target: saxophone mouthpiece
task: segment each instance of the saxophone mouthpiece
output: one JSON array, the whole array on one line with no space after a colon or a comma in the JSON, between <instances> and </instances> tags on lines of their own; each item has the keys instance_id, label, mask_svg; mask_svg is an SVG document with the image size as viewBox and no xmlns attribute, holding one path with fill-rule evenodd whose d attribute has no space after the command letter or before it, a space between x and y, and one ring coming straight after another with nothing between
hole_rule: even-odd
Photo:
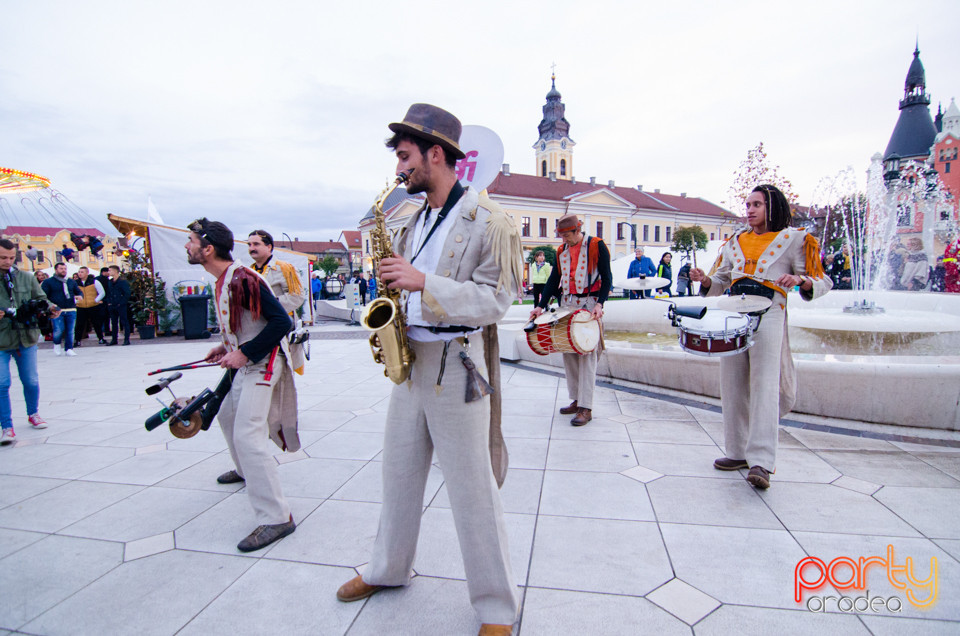
<instances>
[{"instance_id":1,"label":"saxophone mouthpiece","mask_svg":"<svg viewBox=\"0 0 960 636\"><path fill-rule=\"evenodd\" d=\"M396 180L398 184L403 183L407 183L410 176L415 169L411 169L407 172L402 171L397 174Z\"/></svg>"}]
</instances>

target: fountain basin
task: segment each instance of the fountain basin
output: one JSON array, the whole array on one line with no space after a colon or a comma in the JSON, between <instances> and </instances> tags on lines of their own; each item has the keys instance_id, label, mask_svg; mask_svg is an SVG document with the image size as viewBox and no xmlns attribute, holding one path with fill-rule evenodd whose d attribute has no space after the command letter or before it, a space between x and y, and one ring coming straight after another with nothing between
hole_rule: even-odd
<instances>
[{"instance_id":1,"label":"fountain basin","mask_svg":"<svg viewBox=\"0 0 960 636\"><path fill-rule=\"evenodd\" d=\"M859 292L836 291L814 301L804 302L794 293L788 301L791 345L805 338L819 338L812 352L793 352L798 378L798 396L794 412L877 423L960 431L960 347L950 340L960 336L960 296L910 292L877 292L869 297L887 310L885 314L869 317L849 315L856 323L841 322L833 310L842 314L842 308L863 296ZM696 356L683 351L678 345L641 344L608 339L607 348L599 363L598 373L613 378L714 398L719 398L719 359ZM606 303L604 322L605 330L663 334L676 333L665 316L667 304L651 300L622 300ZM563 366L561 355L539 356L530 349L521 328L530 307L513 306L501 326L501 358ZM897 334L910 334L910 343L893 355L873 354L869 348L856 354L839 352L830 339L853 333L886 340ZM703 304L713 308L716 298L672 298L682 305ZM930 317L930 323L921 322L920 317ZM921 324L933 331L918 330ZM920 352L910 349L922 345Z\"/></svg>"}]
</instances>

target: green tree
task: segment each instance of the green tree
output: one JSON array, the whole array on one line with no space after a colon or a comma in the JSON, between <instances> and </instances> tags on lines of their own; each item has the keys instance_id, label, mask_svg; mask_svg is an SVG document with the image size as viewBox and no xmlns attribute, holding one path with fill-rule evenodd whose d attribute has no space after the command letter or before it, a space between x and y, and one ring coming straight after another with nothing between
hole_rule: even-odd
<instances>
[{"instance_id":1,"label":"green tree","mask_svg":"<svg viewBox=\"0 0 960 636\"><path fill-rule=\"evenodd\" d=\"M553 246L547 245L542 245L531 248L527 257L527 262L533 264L536 260L535 256L538 251L543 251L545 258L545 262L554 267L556 266L556 250Z\"/></svg>"},{"instance_id":2,"label":"green tree","mask_svg":"<svg viewBox=\"0 0 960 636\"><path fill-rule=\"evenodd\" d=\"M319 267L325 272L326 276L330 276L339 268L340 264L337 258L331 255L327 255L318 262Z\"/></svg>"},{"instance_id":3,"label":"green tree","mask_svg":"<svg viewBox=\"0 0 960 636\"><path fill-rule=\"evenodd\" d=\"M677 228L674 233L672 251L677 252L684 253L688 259L693 259L693 266L696 267L696 259L695 255L696 251L703 251L707 248L708 238L706 233L700 225L695 225Z\"/></svg>"}]
</instances>

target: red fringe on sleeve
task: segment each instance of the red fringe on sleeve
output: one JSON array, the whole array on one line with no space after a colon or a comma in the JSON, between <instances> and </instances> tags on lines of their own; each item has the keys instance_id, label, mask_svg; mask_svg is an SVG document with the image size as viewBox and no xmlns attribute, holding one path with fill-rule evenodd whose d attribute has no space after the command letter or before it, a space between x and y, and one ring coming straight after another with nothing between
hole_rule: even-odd
<instances>
[{"instance_id":1,"label":"red fringe on sleeve","mask_svg":"<svg viewBox=\"0 0 960 636\"><path fill-rule=\"evenodd\" d=\"M261 278L246 267L238 267L235 271L229 287L230 299L230 328L233 333L238 333L241 327L242 315L242 310L247 309L251 314L251 319L256 320L260 317L261 311L260 284Z\"/></svg>"},{"instance_id":2,"label":"red fringe on sleeve","mask_svg":"<svg viewBox=\"0 0 960 636\"><path fill-rule=\"evenodd\" d=\"M806 274L816 278L820 278L824 276L820 255L820 251L819 244L816 238L809 234L804 237L804 244L805 264Z\"/></svg>"}]
</instances>

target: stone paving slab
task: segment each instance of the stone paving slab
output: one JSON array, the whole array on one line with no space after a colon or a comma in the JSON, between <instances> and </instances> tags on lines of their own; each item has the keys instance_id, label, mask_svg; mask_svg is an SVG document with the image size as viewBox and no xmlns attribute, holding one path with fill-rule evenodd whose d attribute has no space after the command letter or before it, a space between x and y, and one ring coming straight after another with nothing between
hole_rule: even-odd
<instances>
[{"instance_id":1,"label":"stone paving slab","mask_svg":"<svg viewBox=\"0 0 960 636\"><path fill-rule=\"evenodd\" d=\"M960 439L959 434L938 431L929 444L887 436L878 428L873 437L851 434L782 427L777 469L769 492L756 491L744 481L745 471L719 472L711 464L722 453L723 421L713 402L652 396L629 387L599 386L593 423L578 429L556 410L569 402L563 379L532 365L504 364L503 428L510 454L510 471L502 493L513 568L522 604L515 635L666 633L670 634L954 634L960 632L960 451L936 441ZM164 339L123 348L82 347L74 359L57 358L46 348L40 349L41 412L51 424L47 430L28 430L16 381L11 392L19 443L0 449L0 634L12 631L31 634L241 634L245 633L376 634L475 634L480 624L469 602L459 547L440 466L434 465L428 478L418 553L411 584L350 605L335 601L336 588L366 566L376 534L382 496L381 452L391 384L371 359L364 331L329 324L315 341L306 375L297 378L303 447L297 454L276 453L281 481L299 527L295 533L261 552L240 554L234 546L256 525L243 484L221 485L214 480L233 465L217 425L189 440L175 440L164 427L147 433L141 423L160 406L142 391L153 382L145 372L204 356L211 343ZM795 567L800 559L884 558L892 545L898 566L909 557L916 579L927 578L936 559L938 599L929 609L917 609L876 564L863 576L870 594L903 599L902 611L808 611L810 597L861 596L865 590L826 587L805 592L803 604L794 601ZM173 389L188 396L220 380L217 368L187 371ZM854 574L848 562L834 568L839 581ZM822 426L843 433L845 422L831 420Z\"/></svg>"}]
</instances>

